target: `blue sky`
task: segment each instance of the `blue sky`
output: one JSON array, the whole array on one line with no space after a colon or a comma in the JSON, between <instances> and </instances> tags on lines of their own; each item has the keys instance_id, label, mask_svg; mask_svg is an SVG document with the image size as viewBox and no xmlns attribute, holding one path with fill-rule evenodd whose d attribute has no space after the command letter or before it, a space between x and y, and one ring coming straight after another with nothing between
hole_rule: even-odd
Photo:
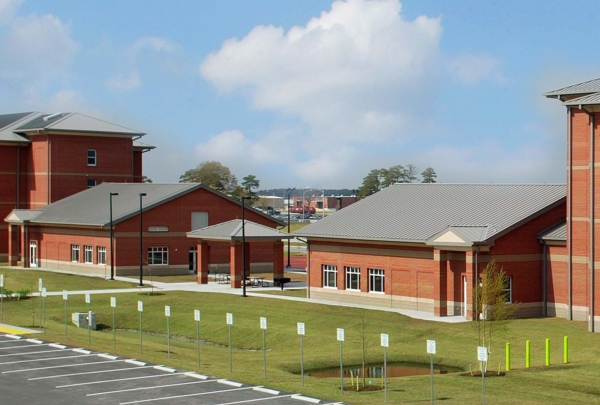
<instances>
[{"instance_id":1,"label":"blue sky","mask_svg":"<svg viewBox=\"0 0 600 405\"><path fill-rule=\"evenodd\" d=\"M181 174L205 160L217 160L230 167L238 179L252 173L260 179L262 188L291 187L356 188L370 169L412 163L422 170L431 165L441 182L565 182L565 110L559 102L541 97L543 92L598 77L595 39L599 35L594 1L579 1L576 8L560 1L455 1L433 0L330 1L312 0L117 1L87 2L64 0L59 2L0 0L0 111L6 113L32 110L81 112L147 133L143 141L158 147L145 155L144 172L156 182L176 182Z\"/></svg>"}]
</instances>

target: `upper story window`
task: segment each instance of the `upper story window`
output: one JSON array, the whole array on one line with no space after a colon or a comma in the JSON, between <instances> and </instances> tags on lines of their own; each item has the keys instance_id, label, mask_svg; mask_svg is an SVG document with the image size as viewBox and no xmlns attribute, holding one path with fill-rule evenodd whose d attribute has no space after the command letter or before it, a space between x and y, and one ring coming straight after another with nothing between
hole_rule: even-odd
<instances>
[{"instance_id":1,"label":"upper story window","mask_svg":"<svg viewBox=\"0 0 600 405\"><path fill-rule=\"evenodd\" d=\"M87 153L87 165L90 166L96 166L97 164L97 155L96 150L88 150Z\"/></svg>"},{"instance_id":2,"label":"upper story window","mask_svg":"<svg viewBox=\"0 0 600 405\"><path fill-rule=\"evenodd\" d=\"M87 182L87 187L90 188L94 187L98 184L97 183L95 179L88 179Z\"/></svg>"}]
</instances>

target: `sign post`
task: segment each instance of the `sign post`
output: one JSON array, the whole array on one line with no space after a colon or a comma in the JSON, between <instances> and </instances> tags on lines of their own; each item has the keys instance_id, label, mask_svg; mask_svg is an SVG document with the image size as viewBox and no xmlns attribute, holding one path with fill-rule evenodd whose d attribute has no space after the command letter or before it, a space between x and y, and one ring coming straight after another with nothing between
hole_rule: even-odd
<instances>
[{"instance_id":1,"label":"sign post","mask_svg":"<svg viewBox=\"0 0 600 405\"><path fill-rule=\"evenodd\" d=\"M387 334L383 334L382 332L381 337L381 346L383 347L384 353L384 369L383 367L384 375L384 403L387 403L387 349L389 346L389 335Z\"/></svg>"},{"instance_id":2,"label":"sign post","mask_svg":"<svg viewBox=\"0 0 600 405\"><path fill-rule=\"evenodd\" d=\"M430 362L431 390L431 404L433 405L434 403L434 380L433 359L433 355L436 354L436 341L434 340L427 340L427 353L430 354Z\"/></svg>"},{"instance_id":3,"label":"sign post","mask_svg":"<svg viewBox=\"0 0 600 405\"><path fill-rule=\"evenodd\" d=\"M488 354L487 347L483 346L479 346L477 350L478 350L478 359L481 363L482 383L482 392L483 404L485 405L486 401L485 388L485 367L484 363L488 361Z\"/></svg>"},{"instance_id":4,"label":"sign post","mask_svg":"<svg viewBox=\"0 0 600 405\"><path fill-rule=\"evenodd\" d=\"M5 283L4 274L1 274L0 277L0 323L4 322L3 321L3 303L4 289Z\"/></svg>"},{"instance_id":5,"label":"sign post","mask_svg":"<svg viewBox=\"0 0 600 405\"><path fill-rule=\"evenodd\" d=\"M197 334L197 356L198 366L200 366L200 328L199 324L200 324L201 315L200 310L194 310L194 319L196 322L197 328L196 326Z\"/></svg>"},{"instance_id":6,"label":"sign post","mask_svg":"<svg viewBox=\"0 0 600 405\"><path fill-rule=\"evenodd\" d=\"M46 302L47 292L46 288L42 288L42 292L41 293L43 300L43 332L45 336L46 317Z\"/></svg>"},{"instance_id":7,"label":"sign post","mask_svg":"<svg viewBox=\"0 0 600 405\"><path fill-rule=\"evenodd\" d=\"M116 318L115 314L116 308L116 297L111 297L110 304L111 304L112 312L112 320L113 328L112 326L113 332L113 348L116 349Z\"/></svg>"},{"instance_id":8,"label":"sign post","mask_svg":"<svg viewBox=\"0 0 600 405\"><path fill-rule=\"evenodd\" d=\"M67 307L68 295L68 291L63 289L64 312L65 328L65 340L68 340L68 315Z\"/></svg>"},{"instance_id":9,"label":"sign post","mask_svg":"<svg viewBox=\"0 0 600 405\"><path fill-rule=\"evenodd\" d=\"M142 346L143 342L142 337L142 323L143 305L143 301L138 301L138 310L140 318L140 354L142 354Z\"/></svg>"},{"instance_id":10,"label":"sign post","mask_svg":"<svg viewBox=\"0 0 600 405\"><path fill-rule=\"evenodd\" d=\"M92 323L92 311L88 311L88 344L91 344L91 336L90 332Z\"/></svg>"},{"instance_id":11,"label":"sign post","mask_svg":"<svg viewBox=\"0 0 600 405\"><path fill-rule=\"evenodd\" d=\"M304 377L303 356L303 337L305 334L305 324L300 322L298 323L297 324L297 330L298 334L300 337L300 348L301 368L301 381L303 387L304 385Z\"/></svg>"},{"instance_id":12,"label":"sign post","mask_svg":"<svg viewBox=\"0 0 600 405\"><path fill-rule=\"evenodd\" d=\"M168 358L170 361L170 306L165 306L165 315L167 319L167 331L168 349Z\"/></svg>"},{"instance_id":13,"label":"sign post","mask_svg":"<svg viewBox=\"0 0 600 405\"><path fill-rule=\"evenodd\" d=\"M341 390L341 394L343 394L343 351L344 333L344 329L342 328L337 328L337 339L340 343L340 374Z\"/></svg>"},{"instance_id":14,"label":"sign post","mask_svg":"<svg viewBox=\"0 0 600 405\"><path fill-rule=\"evenodd\" d=\"M92 343L91 342L90 331L91 320L89 316L90 312L91 313L90 309L91 297L89 293L86 293L85 296L85 302L87 303L88 321L88 344Z\"/></svg>"},{"instance_id":15,"label":"sign post","mask_svg":"<svg viewBox=\"0 0 600 405\"><path fill-rule=\"evenodd\" d=\"M231 313L227 313L226 316L226 320L227 324L229 327L229 357L230 373L232 373L232 332L233 318L233 314Z\"/></svg>"},{"instance_id":16,"label":"sign post","mask_svg":"<svg viewBox=\"0 0 600 405\"><path fill-rule=\"evenodd\" d=\"M43 282L42 278L39 278L38 283L38 288L40 301L39 326L41 329L42 325L42 307L43 303L42 302L42 298L41 294L43 286Z\"/></svg>"},{"instance_id":17,"label":"sign post","mask_svg":"<svg viewBox=\"0 0 600 405\"><path fill-rule=\"evenodd\" d=\"M263 353L264 373L264 377L266 380L267 376L267 371L266 350L266 336L267 322L267 318L265 317L260 317L260 326L262 330L263 340Z\"/></svg>"}]
</instances>

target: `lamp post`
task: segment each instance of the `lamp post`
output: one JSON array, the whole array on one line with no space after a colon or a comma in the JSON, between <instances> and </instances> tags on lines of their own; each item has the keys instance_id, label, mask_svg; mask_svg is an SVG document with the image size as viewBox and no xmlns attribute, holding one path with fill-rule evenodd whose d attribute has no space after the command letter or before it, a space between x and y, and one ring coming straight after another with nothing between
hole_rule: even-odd
<instances>
[{"instance_id":1,"label":"lamp post","mask_svg":"<svg viewBox=\"0 0 600 405\"><path fill-rule=\"evenodd\" d=\"M142 252L143 254L142 247L142 230L143 232L142 226L143 222L142 221L142 198L147 195L145 194L147 193L139 193L140 200L139 211L140 222L139 237L139 278L140 278L139 282L139 286L143 288L143 257Z\"/></svg>"},{"instance_id":2,"label":"lamp post","mask_svg":"<svg viewBox=\"0 0 600 405\"><path fill-rule=\"evenodd\" d=\"M110 259L111 273L110 280L114 280L115 275L114 266L114 255L113 250L114 246L114 242L113 219L113 213L112 209L113 207L112 200L113 196L117 196L120 194L116 193L110 193L109 197L110 205L109 211L110 219Z\"/></svg>"},{"instance_id":3,"label":"lamp post","mask_svg":"<svg viewBox=\"0 0 600 405\"><path fill-rule=\"evenodd\" d=\"M247 297L246 292L246 261L245 228L245 205L244 201L252 198L249 196L242 196L242 257L242 285L243 297Z\"/></svg>"},{"instance_id":4,"label":"lamp post","mask_svg":"<svg viewBox=\"0 0 600 405\"><path fill-rule=\"evenodd\" d=\"M289 188L285 191L288 193L287 205L288 219L288 235L290 232L290 201L291 193L296 189L294 188ZM286 267L289 268L291 267L290 260L290 248L291 242L289 238L287 241L287 256L288 262Z\"/></svg>"}]
</instances>

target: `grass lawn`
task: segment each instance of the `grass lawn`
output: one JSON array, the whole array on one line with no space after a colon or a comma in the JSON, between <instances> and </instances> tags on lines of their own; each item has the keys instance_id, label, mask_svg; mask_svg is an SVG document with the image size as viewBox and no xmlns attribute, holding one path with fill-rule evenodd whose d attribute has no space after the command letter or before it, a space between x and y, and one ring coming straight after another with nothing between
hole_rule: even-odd
<instances>
[{"instance_id":1,"label":"grass lawn","mask_svg":"<svg viewBox=\"0 0 600 405\"><path fill-rule=\"evenodd\" d=\"M92 345L87 344L87 331L69 325L68 341L64 335L64 303L61 296L47 297L47 312L46 339L124 356L133 356L143 360L259 385L355 404L383 403L383 392L339 392L339 378L320 379L306 376L304 388L300 383L300 353L296 322L306 323L304 346L305 371L339 366L339 344L336 340L336 328L345 328L344 361L345 365L360 364L361 355L358 326L363 316L367 319L368 361L375 364L382 361L379 333L389 333L388 362L406 361L427 364L426 339L437 340L435 363L469 370L469 364L476 368L477 332L470 323L450 324L417 320L393 313L355 309L256 297L242 297L238 295L182 292L167 292L162 295L152 296L129 293L117 294L117 347L113 351L112 330L112 314L109 295L93 296L91 309L98 314L97 321L105 330L91 332ZM498 369L498 362L504 367L504 343L512 342L512 369L506 377L486 379L487 402L493 404L600 403L600 335L587 333L585 322L571 322L557 318L512 320L503 336L497 338L490 360L491 368ZM481 403L481 379L461 376L455 373L435 376L436 401L445 404L462 404ZM428 375L388 379L388 403L428 403L430 396L430 381ZM24 327L38 326L39 298L4 302L3 322ZM268 317L267 345L268 349L267 379L263 380L260 316ZM193 309L201 309L201 366L197 366L196 339L196 324L193 319ZM227 312L233 313L233 373L229 374ZM171 305L172 357L167 361L165 305ZM42 273L45 285L61 291L68 287L61 283L65 275ZM68 312L86 311L84 297L73 296L68 299ZM115 283L96 279L84 280L69 286L73 289L88 289L90 284L115 286ZM139 355L139 326L138 299L144 302L143 325L143 354ZM562 339L566 334L571 339L570 364L562 365ZM544 338L550 338L552 343L552 366L544 367ZM532 369L524 369L525 340L531 340ZM37 323L32 326L32 311Z\"/></svg>"},{"instance_id":2,"label":"grass lawn","mask_svg":"<svg viewBox=\"0 0 600 405\"><path fill-rule=\"evenodd\" d=\"M285 290L275 289L277 290L267 291L255 291L260 294L279 295L297 297L306 298L307 293L306 289L295 289Z\"/></svg>"},{"instance_id":3,"label":"grass lawn","mask_svg":"<svg viewBox=\"0 0 600 405\"><path fill-rule=\"evenodd\" d=\"M190 275L177 275L155 276L151 277L153 281L168 283L173 283L196 282L196 275L192 274ZM306 281L306 273L289 272L285 272L284 275L286 277L290 277L292 281ZM250 277L264 277L265 279L272 280L273 278L273 273L252 273ZM148 281L151 279L147 276L146 279ZM213 280L210 276L208 280Z\"/></svg>"}]
</instances>

